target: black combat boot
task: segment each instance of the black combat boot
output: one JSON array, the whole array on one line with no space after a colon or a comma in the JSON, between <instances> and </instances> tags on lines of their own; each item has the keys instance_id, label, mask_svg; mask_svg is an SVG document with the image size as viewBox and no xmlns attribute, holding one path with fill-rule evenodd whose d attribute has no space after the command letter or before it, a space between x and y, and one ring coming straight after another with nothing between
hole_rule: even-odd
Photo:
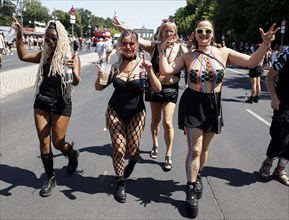
<instances>
[{"instance_id":1,"label":"black combat boot","mask_svg":"<svg viewBox=\"0 0 289 220\"><path fill-rule=\"evenodd\" d=\"M115 198L118 202L123 203L127 202L126 201L126 189L125 185L124 178L123 176L117 176L116 179L116 191Z\"/></svg>"},{"instance_id":2,"label":"black combat boot","mask_svg":"<svg viewBox=\"0 0 289 220\"><path fill-rule=\"evenodd\" d=\"M137 162L137 160L129 160L128 164L127 165L124 170L124 178L128 178L130 176L134 169L135 165Z\"/></svg>"},{"instance_id":3,"label":"black combat boot","mask_svg":"<svg viewBox=\"0 0 289 220\"><path fill-rule=\"evenodd\" d=\"M244 102L249 103L253 103L254 97L255 96L251 96Z\"/></svg>"},{"instance_id":4,"label":"black combat boot","mask_svg":"<svg viewBox=\"0 0 289 220\"><path fill-rule=\"evenodd\" d=\"M256 95L253 100L256 104L257 103L259 102L259 96Z\"/></svg>"},{"instance_id":5,"label":"black combat boot","mask_svg":"<svg viewBox=\"0 0 289 220\"><path fill-rule=\"evenodd\" d=\"M69 144L69 150L65 151L67 152L62 152L64 156L66 156L67 157L69 161L68 160L67 171L70 175L71 174L75 172L78 166L78 162L79 152L78 150L74 150L73 147L74 143L72 142L73 143Z\"/></svg>"},{"instance_id":6,"label":"black combat boot","mask_svg":"<svg viewBox=\"0 0 289 220\"><path fill-rule=\"evenodd\" d=\"M198 207L197 192L196 183L189 182L187 183L186 196L186 206L187 212L190 217L195 218L198 214Z\"/></svg>"},{"instance_id":7,"label":"black combat boot","mask_svg":"<svg viewBox=\"0 0 289 220\"><path fill-rule=\"evenodd\" d=\"M198 173L196 183L197 197L197 199L201 199L203 190L203 185L201 175L202 174Z\"/></svg>"},{"instance_id":8,"label":"black combat boot","mask_svg":"<svg viewBox=\"0 0 289 220\"><path fill-rule=\"evenodd\" d=\"M41 157L42 161L44 166L45 172L47 175L47 179L41 189L39 193L41 196L46 197L50 196L52 193L53 188L56 186L56 182L55 175L53 167L53 156L50 152L50 154L42 154Z\"/></svg>"}]
</instances>

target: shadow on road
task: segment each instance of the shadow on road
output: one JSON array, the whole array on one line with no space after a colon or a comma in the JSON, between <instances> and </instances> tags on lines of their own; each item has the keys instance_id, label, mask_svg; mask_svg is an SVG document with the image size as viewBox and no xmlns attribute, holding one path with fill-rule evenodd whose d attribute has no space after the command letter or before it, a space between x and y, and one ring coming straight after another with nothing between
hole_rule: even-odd
<instances>
[{"instance_id":1,"label":"shadow on road","mask_svg":"<svg viewBox=\"0 0 289 220\"><path fill-rule=\"evenodd\" d=\"M259 172L255 171L253 173L245 172L241 170L233 168L226 168L210 167L206 166L203 171L207 177L215 177L221 179L227 180L229 182L225 184L236 187L239 187L244 186L256 183L257 182L264 182L264 180L259 176ZM268 181L272 180L274 178L270 178Z\"/></svg>"}]
</instances>

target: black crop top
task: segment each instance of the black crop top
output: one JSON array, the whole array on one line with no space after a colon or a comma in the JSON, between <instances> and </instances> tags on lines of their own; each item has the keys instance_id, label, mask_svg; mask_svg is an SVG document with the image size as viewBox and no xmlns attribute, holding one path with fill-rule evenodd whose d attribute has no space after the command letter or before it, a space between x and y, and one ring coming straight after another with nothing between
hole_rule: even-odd
<instances>
[{"instance_id":1,"label":"black crop top","mask_svg":"<svg viewBox=\"0 0 289 220\"><path fill-rule=\"evenodd\" d=\"M158 44L156 44L153 50L153 52L151 60L152 65L154 72L158 77L159 75L159 55L158 46L157 48ZM182 73L178 73L174 75L177 76L180 80L180 74Z\"/></svg>"},{"instance_id":2,"label":"black crop top","mask_svg":"<svg viewBox=\"0 0 289 220\"><path fill-rule=\"evenodd\" d=\"M43 80L40 86L39 91L40 93L49 97L57 99L60 97L61 97L61 78L59 74L57 74L54 76L48 76L50 69L50 64L44 64L43 67Z\"/></svg>"}]
</instances>

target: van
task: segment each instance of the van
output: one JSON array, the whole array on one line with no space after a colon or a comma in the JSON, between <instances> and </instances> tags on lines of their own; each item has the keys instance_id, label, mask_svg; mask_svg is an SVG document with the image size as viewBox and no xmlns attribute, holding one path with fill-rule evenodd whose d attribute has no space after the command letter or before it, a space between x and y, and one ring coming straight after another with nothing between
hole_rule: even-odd
<instances>
[{"instance_id":1,"label":"van","mask_svg":"<svg viewBox=\"0 0 289 220\"><path fill-rule=\"evenodd\" d=\"M120 33L116 33L115 35L114 33L113 42L113 47L116 48L117 42L120 37L121 34Z\"/></svg>"}]
</instances>

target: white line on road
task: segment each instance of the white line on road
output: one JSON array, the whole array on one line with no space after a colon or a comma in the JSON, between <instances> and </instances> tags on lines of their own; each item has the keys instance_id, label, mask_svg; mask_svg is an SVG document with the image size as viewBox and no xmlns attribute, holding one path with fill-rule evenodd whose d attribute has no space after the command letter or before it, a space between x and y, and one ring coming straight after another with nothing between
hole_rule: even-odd
<instances>
[{"instance_id":1,"label":"white line on road","mask_svg":"<svg viewBox=\"0 0 289 220\"><path fill-rule=\"evenodd\" d=\"M233 72L235 72L240 74L244 73L230 68L226 68Z\"/></svg>"},{"instance_id":2,"label":"white line on road","mask_svg":"<svg viewBox=\"0 0 289 220\"><path fill-rule=\"evenodd\" d=\"M244 109L259 120L265 124L270 127L271 125L271 124L261 117L252 111L248 109Z\"/></svg>"}]
</instances>

